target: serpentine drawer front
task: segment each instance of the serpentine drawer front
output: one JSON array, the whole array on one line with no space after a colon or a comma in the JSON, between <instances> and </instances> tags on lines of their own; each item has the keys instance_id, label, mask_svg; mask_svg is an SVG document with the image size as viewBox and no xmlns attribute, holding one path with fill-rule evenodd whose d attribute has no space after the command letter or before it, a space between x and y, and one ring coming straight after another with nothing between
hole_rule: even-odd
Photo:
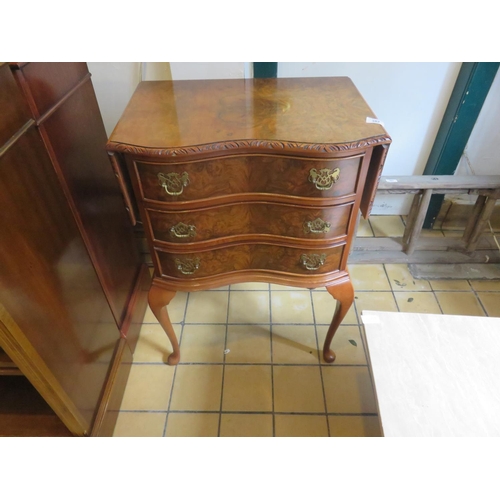
<instances>
[{"instance_id":1,"label":"serpentine drawer front","mask_svg":"<svg viewBox=\"0 0 500 500\"><path fill-rule=\"evenodd\" d=\"M324 240L329 240L347 237L348 226L354 202L332 207L305 207L276 203L254 202L252 203L236 203L194 210L162 211L147 208L147 217L155 242L164 242L187 246L191 243L210 241L216 243L217 241L226 242L237 239L256 240L266 239L270 241L278 239L285 243L285 238L304 239L324 245Z\"/></svg>"},{"instance_id":2,"label":"serpentine drawer front","mask_svg":"<svg viewBox=\"0 0 500 500\"><path fill-rule=\"evenodd\" d=\"M252 155L244 156L233 156L207 160L199 160L195 162L158 163L134 162L143 199L148 201L175 202L221 197L226 195L251 193L319 198L335 198L354 195L359 183L359 171L362 165L363 155L339 159L315 160L267 155Z\"/></svg>"},{"instance_id":3,"label":"serpentine drawer front","mask_svg":"<svg viewBox=\"0 0 500 500\"><path fill-rule=\"evenodd\" d=\"M324 286L338 302L323 348L323 358L332 363L336 356L330 348L332 338L353 301L353 290L347 269L347 261L359 211L368 218L391 138L382 126L369 121L375 116L349 78L278 79L141 82L108 142L107 148L117 168L125 200L131 200L132 217L142 221L154 265L153 284L149 293L149 305L171 341L173 350L168 362L175 365L180 359L179 345L165 308L178 290L197 291L247 281L260 281L310 288Z\"/></svg>"},{"instance_id":4,"label":"serpentine drawer front","mask_svg":"<svg viewBox=\"0 0 500 500\"><path fill-rule=\"evenodd\" d=\"M339 269L340 261L344 249L344 245L332 248L322 248L311 251L298 248L270 245L237 245L206 252L179 254L172 254L161 251L157 252L161 268L162 276L177 278L199 278L241 271L255 270L276 271L281 273L303 275L330 273Z\"/></svg>"}]
</instances>

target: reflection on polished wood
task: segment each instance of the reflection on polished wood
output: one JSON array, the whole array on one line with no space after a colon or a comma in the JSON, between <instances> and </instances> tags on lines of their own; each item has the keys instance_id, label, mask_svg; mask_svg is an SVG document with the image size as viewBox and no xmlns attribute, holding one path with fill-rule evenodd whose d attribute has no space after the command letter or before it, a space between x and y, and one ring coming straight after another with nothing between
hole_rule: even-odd
<instances>
[{"instance_id":1,"label":"reflection on polished wood","mask_svg":"<svg viewBox=\"0 0 500 500\"><path fill-rule=\"evenodd\" d=\"M324 360L334 362L335 355L330 348L331 340L353 301L353 290L347 270L347 262L359 210L368 218L390 140L382 125L367 123L366 118L375 116L348 77L279 79L144 82L140 84L110 138L107 148L130 180L138 207L137 217L142 219L155 270L149 303L172 343L173 351L168 363L173 364L179 361L179 347L165 307L177 290L188 291L203 290L246 281L258 281L310 288L324 286L338 303L324 346Z\"/></svg>"}]
</instances>

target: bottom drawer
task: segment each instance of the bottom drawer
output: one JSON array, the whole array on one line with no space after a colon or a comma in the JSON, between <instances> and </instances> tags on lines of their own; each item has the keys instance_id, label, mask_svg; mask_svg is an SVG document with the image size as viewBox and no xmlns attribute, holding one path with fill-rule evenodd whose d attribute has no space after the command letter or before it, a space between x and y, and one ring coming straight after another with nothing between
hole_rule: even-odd
<instances>
[{"instance_id":1,"label":"bottom drawer","mask_svg":"<svg viewBox=\"0 0 500 500\"><path fill-rule=\"evenodd\" d=\"M179 254L156 251L160 265L162 276L179 278L192 279L249 270L274 271L299 275L309 275L330 273L339 270L340 263L345 246L342 245L332 248L309 251L302 249L271 245L256 244L254 245L237 245L211 251L186 254Z\"/></svg>"}]
</instances>

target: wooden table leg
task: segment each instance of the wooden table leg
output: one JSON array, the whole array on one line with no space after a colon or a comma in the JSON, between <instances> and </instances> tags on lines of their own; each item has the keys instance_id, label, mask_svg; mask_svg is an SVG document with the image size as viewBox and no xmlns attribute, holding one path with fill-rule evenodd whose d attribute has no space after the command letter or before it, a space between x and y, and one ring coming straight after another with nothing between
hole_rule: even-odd
<instances>
[{"instance_id":1,"label":"wooden table leg","mask_svg":"<svg viewBox=\"0 0 500 500\"><path fill-rule=\"evenodd\" d=\"M327 290L337 302L336 309L330 326L328 330L323 349L323 354L324 360L328 363L332 363L335 359L336 355L330 348L331 342L338 328L351 306L354 300L354 289L349 278L345 281L326 287Z\"/></svg>"},{"instance_id":2,"label":"wooden table leg","mask_svg":"<svg viewBox=\"0 0 500 500\"><path fill-rule=\"evenodd\" d=\"M171 343L173 351L168 358L168 365L176 365L180 359L180 351L178 341L169 317L168 312L166 307L174 297L176 292L154 285L152 285L149 292L148 299L150 308L164 330Z\"/></svg>"}]
</instances>

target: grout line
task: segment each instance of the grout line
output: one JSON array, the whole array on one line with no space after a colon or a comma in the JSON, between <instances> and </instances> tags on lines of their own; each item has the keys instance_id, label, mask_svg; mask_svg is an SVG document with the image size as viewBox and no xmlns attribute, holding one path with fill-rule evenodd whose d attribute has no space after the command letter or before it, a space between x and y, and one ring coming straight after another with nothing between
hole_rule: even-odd
<instances>
[{"instance_id":1,"label":"grout line","mask_svg":"<svg viewBox=\"0 0 500 500\"><path fill-rule=\"evenodd\" d=\"M172 381L171 390L167 409L167 413L165 421L163 433L163 437L165 438L168 421L168 417L170 410L171 402L175 384L178 364L174 369L174 373ZM185 320L187 312L188 305L191 294L192 293L188 292L185 305L183 318L180 335L179 336L179 348L182 341L183 331L184 333ZM166 363L161 363L164 364Z\"/></svg>"},{"instance_id":2,"label":"grout line","mask_svg":"<svg viewBox=\"0 0 500 500\"><path fill-rule=\"evenodd\" d=\"M490 317L489 316L480 298L475 290L472 290L472 294L473 293L476 298L476 299L479 303L486 317ZM472 285L471 288L472 289Z\"/></svg>"},{"instance_id":3,"label":"grout line","mask_svg":"<svg viewBox=\"0 0 500 500\"><path fill-rule=\"evenodd\" d=\"M369 217L366 221L368 224L371 231L372 235L371 237L375 237L375 234L373 228L369 219Z\"/></svg>"},{"instance_id":4,"label":"grout line","mask_svg":"<svg viewBox=\"0 0 500 500\"><path fill-rule=\"evenodd\" d=\"M258 366L302 366L311 367L318 366L318 362L312 363L274 363L254 362L250 363L232 362L179 362L178 366L197 366L201 365L216 366L249 366L253 365ZM359 366L368 366L364 363L349 364L347 363L341 364L332 364L321 362L324 366L338 367ZM133 365L152 365L165 366L165 362L138 362ZM348 325L351 326L361 326L359 325Z\"/></svg>"},{"instance_id":5,"label":"grout line","mask_svg":"<svg viewBox=\"0 0 500 500\"><path fill-rule=\"evenodd\" d=\"M279 415L300 415L321 416L325 414L325 412L300 412L266 411L247 411L229 410L225 411L211 410L171 410L167 412L166 410L120 410L115 413L147 413L160 414L164 413L179 414L222 414L226 415L231 414L241 414L256 415L261 414L266 415L270 415L274 414ZM378 416L378 413L362 412L358 413L354 412L326 412L326 416Z\"/></svg>"},{"instance_id":6,"label":"grout line","mask_svg":"<svg viewBox=\"0 0 500 500\"><path fill-rule=\"evenodd\" d=\"M323 350L319 348L319 343L318 334L315 316L315 312L313 302L312 290L309 290L310 294L311 306L314 324L314 328L316 345L318 355L318 359L317 359L319 367L320 376L323 398L324 409L326 421L327 431L328 437L330 437L330 430L329 421L327 413L326 393L323 375L323 370L321 364L322 358L321 358ZM334 315L335 315L337 304L335 304ZM332 300L336 301L332 296Z\"/></svg>"},{"instance_id":7,"label":"grout line","mask_svg":"<svg viewBox=\"0 0 500 500\"><path fill-rule=\"evenodd\" d=\"M271 386L272 408L272 436L276 438L275 419L275 404L274 381L274 367L273 344L273 332L272 309L272 295L271 284L269 284L269 291L268 289L269 297L269 315L270 323L269 327L270 343L270 348L271 370Z\"/></svg>"},{"instance_id":8,"label":"grout line","mask_svg":"<svg viewBox=\"0 0 500 500\"><path fill-rule=\"evenodd\" d=\"M383 263L383 268L387 278L391 287L391 292L398 312L401 312L393 289L392 284L388 275L388 274L385 263L384 265ZM358 324L359 322L359 317L358 319Z\"/></svg>"},{"instance_id":9,"label":"grout line","mask_svg":"<svg viewBox=\"0 0 500 500\"><path fill-rule=\"evenodd\" d=\"M220 405L219 418L217 436L220 437L221 422L222 408L224 392L224 381L226 361L226 354L224 353L222 368L222 375ZM228 299L226 315L225 335L224 346L224 352L227 348L227 343L229 320L229 315L231 295L231 290L228 293Z\"/></svg>"},{"instance_id":10,"label":"grout line","mask_svg":"<svg viewBox=\"0 0 500 500\"><path fill-rule=\"evenodd\" d=\"M232 326L268 326L272 323L227 323L183 323L189 326L208 325L223 326L227 325ZM315 324L311 322L297 323L286 323L280 322L282 323L275 322L274 325L281 326L312 326ZM359 323L342 323L346 326L348 324L355 325ZM329 325L329 323L318 323L318 325ZM175 323L180 325L182 323ZM158 324L157 322L153 324Z\"/></svg>"},{"instance_id":11,"label":"grout line","mask_svg":"<svg viewBox=\"0 0 500 500\"><path fill-rule=\"evenodd\" d=\"M444 313L438 298L436 294L436 291L432 288L432 284L431 286L431 289L434 297L438 305L439 309L441 312L441 314L445 314Z\"/></svg>"}]
</instances>

